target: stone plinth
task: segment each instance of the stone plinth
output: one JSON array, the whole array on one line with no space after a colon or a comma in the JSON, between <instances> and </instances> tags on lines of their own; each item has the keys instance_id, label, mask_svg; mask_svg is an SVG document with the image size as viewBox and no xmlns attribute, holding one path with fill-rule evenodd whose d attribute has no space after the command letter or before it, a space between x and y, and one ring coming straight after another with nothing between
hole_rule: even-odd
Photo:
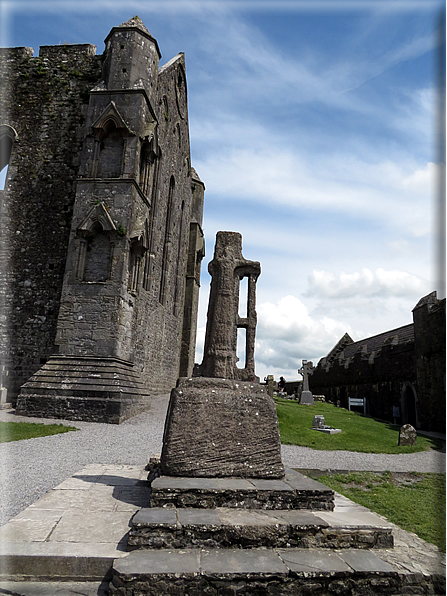
<instances>
[{"instance_id":1,"label":"stone plinth","mask_svg":"<svg viewBox=\"0 0 447 596\"><path fill-rule=\"evenodd\" d=\"M117 424L150 408L150 395L131 363L115 358L52 356L22 387L17 402L15 413L17 415Z\"/></svg>"},{"instance_id":2,"label":"stone plinth","mask_svg":"<svg viewBox=\"0 0 447 596\"><path fill-rule=\"evenodd\" d=\"M196 478L163 476L151 481L151 507L174 507L179 508L213 509L220 507L233 509L258 510L322 510L331 511L334 507L334 492L326 486L291 469L287 469L283 480L272 479L212 478Z\"/></svg>"},{"instance_id":3,"label":"stone plinth","mask_svg":"<svg viewBox=\"0 0 447 596\"><path fill-rule=\"evenodd\" d=\"M275 405L264 386L254 383L213 378L198 377L179 379L177 387L172 390L165 426L161 464L162 474L169 476L202 477L279 478L284 477L284 469L281 458L281 446Z\"/></svg>"},{"instance_id":4,"label":"stone plinth","mask_svg":"<svg viewBox=\"0 0 447 596\"><path fill-rule=\"evenodd\" d=\"M312 405L315 403L313 397L312 393L309 391L302 391L301 397L300 400L300 404L303 404Z\"/></svg>"}]
</instances>

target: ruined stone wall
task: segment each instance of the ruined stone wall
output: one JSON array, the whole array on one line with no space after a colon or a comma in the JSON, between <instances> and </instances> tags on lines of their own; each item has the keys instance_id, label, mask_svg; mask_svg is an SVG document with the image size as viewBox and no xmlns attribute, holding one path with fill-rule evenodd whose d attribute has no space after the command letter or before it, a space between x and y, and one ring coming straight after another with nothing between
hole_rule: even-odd
<instances>
[{"instance_id":1,"label":"ruined stone wall","mask_svg":"<svg viewBox=\"0 0 447 596\"><path fill-rule=\"evenodd\" d=\"M2 218L6 225L2 231L0 261L5 291L1 293L2 349L2 382L14 404L20 386L54 354L67 358L117 358L131 364L148 392L170 391L179 375L181 350L188 374L192 374L195 334L187 324L183 333L187 266L192 222L198 226L197 213L192 214L193 183L190 156L185 61L181 53L158 70L159 51L157 43L137 17L110 32L103 56L96 56L94 45L44 46L36 59L29 48L17 48L0 52L2 91L0 125L9 125L18 133L10 162L7 186L1 197ZM192 324L196 325L197 290L187 312ZM203 211L203 193L195 210Z\"/></svg>"},{"instance_id":2,"label":"ruined stone wall","mask_svg":"<svg viewBox=\"0 0 447 596\"><path fill-rule=\"evenodd\" d=\"M8 389L8 400L14 400L20 386L53 353L56 327L74 199L80 152L85 132L84 126L90 88L101 79L101 57L95 55L95 46L88 45L41 46L39 56L34 58L31 48L0 49L0 123L12 126L19 135L13 147L5 190L1 192L3 211L0 271L2 276L1 285L7 295L2 318L2 356L8 375L2 382Z\"/></svg>"},{"instance_id":3,"label":"ruined stone wall","mask_svg":"<svg viewBox=\"0 0 447 596\"><path fill-rule=\"evenodd\" d=\"M423 427L429 430L445 433L446 401L446 351L445 336L446 314L446 299L440 301L436 300L433 304L423 304L420 308L416 307L413 312L415 331L415 345L416 367L418 390L418 399L424 406L420 408L419 415Z\"/></svg>"},{"instance_id":4,"label":"ruined stone wall","mask_svg":"<svg viewBox=\"0 0 447 596\"><path fill-rule=\"evenodd\" d=\"M367 398L367 415L376 418L393 422L393 406L401 408L402 389L405 383L411 383L416 389L416 376L414 346L413 341L400 345L386 345L371 359L370 355L356 354L354 358L349 360L338 359L333 362L328 369L319 363L309 381L310 389L314 394L325 395L327 400L336 403L339 399L341 407L348 409L348 397L355 398Z\"/></svg>"}]
</instances>

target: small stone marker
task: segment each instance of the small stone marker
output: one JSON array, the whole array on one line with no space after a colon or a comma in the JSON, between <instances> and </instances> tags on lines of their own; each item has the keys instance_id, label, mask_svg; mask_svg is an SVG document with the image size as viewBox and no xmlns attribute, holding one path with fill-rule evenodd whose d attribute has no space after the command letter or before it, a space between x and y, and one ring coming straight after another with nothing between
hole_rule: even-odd
<instances>
[{"instance_id":1,"label":"small stone marker","mask_svg":"<svg viewBox=\"0 0 447 596\"><path fill-rule=\"evenodd\" d=\"M321 427L325 425L325 419L323 415L315 415L313 420L312 425L313 428L317 428Z\"/></svg>"},{"instance_id":2,"label":"small stone marker","mask_svg":"<svg viewBox=\"0 0 447 596\"><path fill-rule=\"evenodd\" d=\"M399 435L398 446L417 445L417 433L413 426L409 424L405 424L400 428Z\"/></svg>"},{"instance_id":3,"label":"small stone marker","mask_svg":"<svg viewBox=\"0 0 447 596\"><path fill-rule=\"evenodd\" d=\"M12 408L12 403L8 402L7 399L7 388L3 386L3 377L5 374L5 366L2 366L0 370L0 409L8 409ZM7 371L6 374L7 376Z\"/></svg>"},{"instance_id":4,"label":"small stone marker","mask_svg":"<svg viewBox=\"0 0 447 596\"><path fill-rule=\"evenodd\" d=\"M325 419L323 415L315 415L312 424L312 430L316 430L328 434L337 434L342 432L341 429L335 429L331 427L325 423Z\"/></svg>"},{"instance_id":5,"label":"small stone marker","mask_svg":"<svg viewBox=\"0 0 447 596\"><path fill-rule=\"evenodd\" d=\"M314 373L314 367L312 361L302 360L302 367L298 371L303 377L303 390L301 394L300 404L312 405L315 403L312 394L309 389L309 385L308 376Z\"/></svg>"},{"instance_id":6,"label":"small stone marker","mask_svg":"<svg viewBox=\"0 0 447 596\"><path fill-rule=\"evenodd\" d=\"M274 376L272 375L268 375L267 377L268 393L271 398L273 398L273 392L274 388L273 386L274 380Z\"/></svg>"}]
</instances>

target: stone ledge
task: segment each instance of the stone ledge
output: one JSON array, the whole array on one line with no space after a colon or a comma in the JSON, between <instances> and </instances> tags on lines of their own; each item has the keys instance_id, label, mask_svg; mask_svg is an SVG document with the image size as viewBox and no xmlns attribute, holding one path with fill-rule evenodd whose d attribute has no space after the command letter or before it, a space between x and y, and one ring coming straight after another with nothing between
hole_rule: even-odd
<instances>
[{"instance_id":1,"label":"stone ledge","mask_svg":"<svg viewBox=\"0 0 447 596\"><path fill-rule=\"evenodd\" d=\"M338 514L336 521L327 520L315 513L306 510L296 511L287 510L283 511L246 510L226 508L207 509L177 509L152 508L140 510L133 518L128 541L128 550L144 549L225 548L293 547L310 548L351 548L364 549L393 547L392 526L387 526L372 514L344 515Z\"/></svg>"},{"instance_id":2,"label":"stone ledge","mask_svg":"<svg viewBox=\"0 0 447 596\"><path fill-rule=\"evenodd\" d=\"M303 509L332 511L334 507L334 491L321 484L291 469L287 469L283 480L265 479L219 478L198 478L167 476L162 476L152 481L151 488L151 506L155 507L198 508L213 509L217 507L226 507L244 509L263 509L268 510Z\"/></svg>"},{"instance_id":3,"label":"stone ledge","mask_svg":"<svg viewBox=\"0 0 447 596\"><path fill-rule=\"evenodd\" d=\"M152 594L206 594L212 596L225 593L278 594L301 594L314 592L324 594L341 594L351 596L361 593L372 594L388 594L406 596L410 593L440 595L445 594L445 578L413 573L398 573L395 567L382 560L375 554L367 550L340 551L324 549L303 550L299 549L258 549L244 550L225 549L207 550L192 549L184 550L135 551L114 562L109 593L114 596L132 596L137 593Z\"/></svg>"}]
</instances>

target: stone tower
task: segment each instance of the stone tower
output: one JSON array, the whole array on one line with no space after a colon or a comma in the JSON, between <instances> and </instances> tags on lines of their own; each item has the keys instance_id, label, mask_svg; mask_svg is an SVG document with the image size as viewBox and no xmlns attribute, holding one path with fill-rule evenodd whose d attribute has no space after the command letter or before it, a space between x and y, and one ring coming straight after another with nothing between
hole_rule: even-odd
<instances>
[{"instance_id":1,"label":"stone tower","mask_svg":"<svg viewBox=\"0 0 447 596\"><path fill-rule=\"evenodd\" d=\"M53 301L55 312L44 339L38 332L32 346L40 361L29 358L25 366L17 366L18 349L9 350L9 377L11 394L22 384L15 413L109 422L119 422L149 406L149 393L171 390L178 376L192 373L201 257L204 253L202 222L204 186L190 164L189 134L184 54L179 54L159 69L160 52L157 43L137 16L111 31L105 41L105 53L97 58L93 46L48 46L36 59L15 50L2 52L11 82L10 95L2 105L2 120L18 133L11 154L4 200L10 204L9 215L14 218L26 189L19 154L33 148L38 136L46 146L38 154L43 166L36 183L43 186L61 174L52 170L50 149L44 133L50 129L50 139L57 151L56 136L63 137L66 116L75 121L72 150L65 148L71 168L70 193L65 193L68 209L58 215L65 218L65 232L59 240L58 269L62 272L53 282ZM35 76L38 91L48 92L50 108L43 106L38 124L28 121L29 112L13 114L4 108L20 99L22 75ZM50 282L45 270L41 280L37 273L30 283L34 290L46 292ZM37 244L27 256L26 267L33 276L39 257ZM15 324L14 301L4 306L10 326ZM34 315L32 294L23 314L24 323ZM10 247L5 241L4 248L15 253L14 269L20 265L19 245ZM12 270L7 280L13 292L19 293ZM16 339L10 332L10 348L24 342L20 334ZM71 79L85 84L70 94ZM52 113L62 130L49 128ZM61 210L61 189L56 192L56 209ZM23 229L32 228L35 222L23 219ZM65 86L54 76L60 72L66 77ZM50 239L54 232L50 223L45 232ZM24 196L32 211L34 197ZM36 77L35 59L39 61L40 79ZM33 137L27 131L38 126ZM26 234L32 244L34 234ZM62 87L66 96L58 97Z\"/></svg>"}]
</instances>

